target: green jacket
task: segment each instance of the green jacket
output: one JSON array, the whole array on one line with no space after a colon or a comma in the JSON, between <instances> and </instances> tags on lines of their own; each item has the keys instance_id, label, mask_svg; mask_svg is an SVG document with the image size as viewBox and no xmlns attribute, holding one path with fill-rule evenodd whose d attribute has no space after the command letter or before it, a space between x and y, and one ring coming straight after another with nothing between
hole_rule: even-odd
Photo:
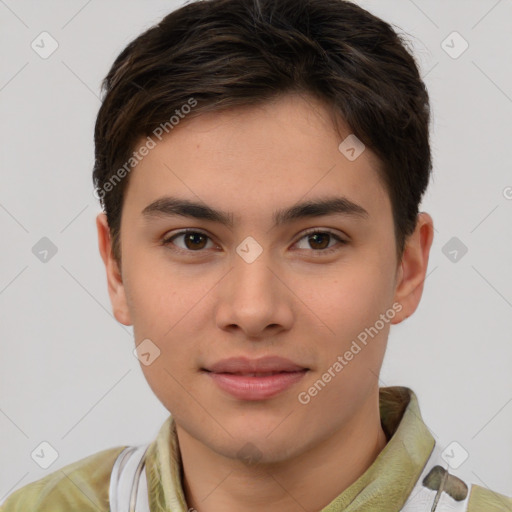
<instances>
[{"instance_id":1,"label":"green jacket","mask_svg":"<svg viewBox=\"0 0 512 512\"><path fill-rule=\"evenodd\" d=\"M364 474L319 512L396 512L408 510L431 512L433 503L437 504L436 510L463 510L469 512L512 512L512 498L472 483L463 482L448 465L433 464L433 453L437 454L438 463L441 451L422 419L415 393L407 387L380 387L380 405L381 423L389 442ZM0 512L110 512L109 493L111 473L116 460L127 446L121 446L96 453L60 469L35 482L29 484L11 494L0 508ZM147 486L150 512L188 512L181 480L181 462L173 417L169 416L162 426L156 438L150 443L143 462L143 476ZM414 497L415 504L407 506Z\"/></svg>"}]
</instances>

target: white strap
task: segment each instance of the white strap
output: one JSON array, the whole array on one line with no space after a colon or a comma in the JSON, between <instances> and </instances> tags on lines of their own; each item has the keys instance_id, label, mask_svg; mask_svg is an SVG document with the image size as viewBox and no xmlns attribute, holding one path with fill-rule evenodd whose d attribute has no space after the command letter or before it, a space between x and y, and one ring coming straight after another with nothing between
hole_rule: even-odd
<instances>
[{"instance_id":1,"label":"white strap","mask_svg":"<svg viewBox=\"0 0 512 512\"><path fill-rule=\"evenodd\" d=\"M441 458L442 451L436 442L428 460L420 476L412 490L407 501L400 512L466 512L472 485L470 482L465 482L468 487L467 497L461 501L457 501L449 494L441 489L440 492L429 488L423 485L423 480L435 466L440 466L448 472L448 464ZM449 474L453 474L451 468ZM436 497L439 498L436 505Z\"/></svg>"},{"instance_id":2,"label":"white strap","mask_svg":"<svg viewBox=\"0 0 512 512\"><path fill-rule=\"evenodd\" d=\"M127 447L120 453L115 462L111 474L109 491L110 509L111 512L150 512L148 499L147 482L144 467L144 456L150 444L133 447Z\"/></svg>"}]
</instances>

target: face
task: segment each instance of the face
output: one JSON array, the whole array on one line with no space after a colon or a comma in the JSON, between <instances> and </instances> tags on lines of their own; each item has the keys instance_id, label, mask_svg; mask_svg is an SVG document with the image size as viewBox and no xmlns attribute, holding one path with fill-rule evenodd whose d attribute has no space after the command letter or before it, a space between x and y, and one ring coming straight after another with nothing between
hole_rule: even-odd
<instances>
[{"instance_id":1,"label":"face","mask_svg":"<svg viewBox=\"0 0 512 512\"><path fill-rule=\"evenodd\" d=\"M405 281L403 264L396 260L391 202L378 174L379 161L367 148L354 161L341 152L338 145L351 133L337 134L324 107L313 98L288 95L262 106L204 115L182 122L149 152L131 173L125 195L121 226L122 269L118 275L108 257L108 239L104 217L98 219L102 252L109 271L109 290L117 320L134 327L136 345L145 343L151 364L140 364L150 386L182 430L219 454L237 459L246 443L256 447L262 460L276 462L300 454L351 423L378 388L378 379L390 326L412 313L418 302L422 265L411 265ZM265 376L250 376L251 362L268 356L281 357L298 366L270 377L265 366ZM247 358L249 366L236 377L237 366L210 371L217 363L232 357ZM180 201L194 202L210 209L184 208ZM405 255L418 264L420 251L413 248Z\"/></svg>"}]
</instances>

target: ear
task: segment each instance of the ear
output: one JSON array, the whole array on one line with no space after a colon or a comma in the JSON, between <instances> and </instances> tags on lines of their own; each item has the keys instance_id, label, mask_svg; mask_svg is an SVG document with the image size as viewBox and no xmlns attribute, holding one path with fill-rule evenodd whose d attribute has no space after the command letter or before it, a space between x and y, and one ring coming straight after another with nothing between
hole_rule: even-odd
<instances>
[{"instance_id":1,"label":"ear","mask_svg":"<svg viewBox=\"0 0 512 512\"><path fill-rule=\"evenodd\" d=\"M427 270L431 245L432 245L434 231L432 217L427 213L421 212L418 216L415 230L407 240L398 275L394 301L402 305L402 310L395 316L391 322L393 324L398 324L413 314L418 307L423 291L424 282Z\"/></svg>"},{"instance_id":2,"label":"ear","mask_svg":"<svg viewBox=\"0 0 512 512\"><path fill-rule=\"evenodd\" d=\"M118 264L113 255L112 250L110 231L107 220L106 214L102 212L96 218L99 250L106 269L107 276L108 290L115 318L121 323L125 325L132 325L126 298L125 290L120 270Z\"/></svg>"}]
</instances>

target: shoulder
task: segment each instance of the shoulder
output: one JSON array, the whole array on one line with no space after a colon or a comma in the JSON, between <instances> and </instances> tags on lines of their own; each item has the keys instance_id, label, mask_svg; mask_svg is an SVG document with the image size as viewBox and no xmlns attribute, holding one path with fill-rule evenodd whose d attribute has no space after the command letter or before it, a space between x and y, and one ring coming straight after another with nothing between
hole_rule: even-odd
<instances>
[{"instance_id":1,"label":"shoulder","mask_svg":"<svg viewBox=\"0 0 512 512\"><path fill-rule=\"evenodd\" d=\"M0 507L0 512L41 512L49 510L53 512L68 512L72 510L79 510L83 512L109 512L109 495L110 475L117 456L122 452L125 446L120 446L98 452L61 468L41 479L28 484L12 493Z\"/></svg>"},{"instance_id":2,"label":"shoulder","mask_svg":"<svg viewBox=\"0 0 512 512\"><path fill-rule=\"evenodd\" d=\"M512 512L512 498L478 485L472 483L467 512Z\"/></svg>"}]
</instances>

